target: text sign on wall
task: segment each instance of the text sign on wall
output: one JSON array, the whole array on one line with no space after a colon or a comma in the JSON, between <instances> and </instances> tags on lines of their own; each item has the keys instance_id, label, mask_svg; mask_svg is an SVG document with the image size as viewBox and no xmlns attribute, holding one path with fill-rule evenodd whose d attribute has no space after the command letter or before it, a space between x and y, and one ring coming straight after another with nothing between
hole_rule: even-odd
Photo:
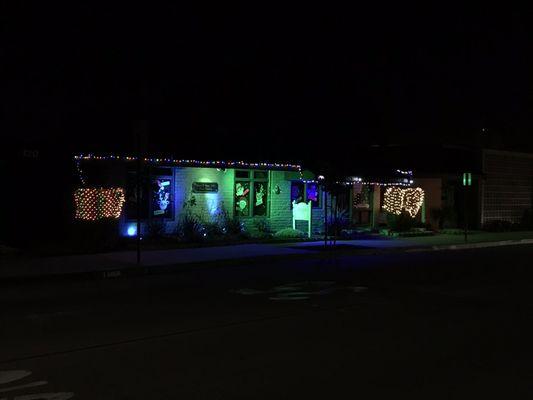
<instances>
[{"instance_id":1,"label":"text sign on wall","mask_svg":"<svg viewBox=\"0 0 533 400\"><path fill-rule=\"evenodd\" d=\"M214 182L193 182L192 185L192 192L195 193L217 193L218 191L218 183Z\"/></svg>"}]
</instances>

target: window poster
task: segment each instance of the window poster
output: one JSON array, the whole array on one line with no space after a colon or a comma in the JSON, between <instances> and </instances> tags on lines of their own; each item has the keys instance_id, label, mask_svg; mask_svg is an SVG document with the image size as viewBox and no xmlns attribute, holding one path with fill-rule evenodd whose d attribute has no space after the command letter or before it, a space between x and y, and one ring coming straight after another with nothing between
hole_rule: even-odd
<instances>
[{"instance_id":1,"label":"window poster","mask_svg":"<svg viewBox=\"0 0 533 400\"><path fill-rule=\"evenodd\" d=\"M152 217L163 218L171 218L172 216L171 198L172 186L172 182L170 178L159 178L159 177L152 180Z\"/></svg>"},{"instance_id":2,"label":"window poster","mask_svg":"<svg viewBox=\"0 0 533 400\"><path fill-rule=\"evenodd\" d=\"M250 216L250 183L245 181L241 182L235 182L235 214L238 216Z\"/></svg>"},{"instance_id":3,"label":"window poster","mask_svg":"<svg viewBox=\"0 0 533 400\"><path fill-rule=\"evenodd\" d=\"M266 201L267 203L267 182L254 182L254 216L266 216L267 214Z\"/></svg>"}]
</instances>

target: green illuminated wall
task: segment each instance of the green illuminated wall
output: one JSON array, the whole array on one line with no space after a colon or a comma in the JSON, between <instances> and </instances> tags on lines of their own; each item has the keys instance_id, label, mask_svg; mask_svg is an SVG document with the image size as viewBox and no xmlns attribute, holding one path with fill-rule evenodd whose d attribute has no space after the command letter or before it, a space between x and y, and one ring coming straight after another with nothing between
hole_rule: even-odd
<instances>
[{"instance_id":1,"label":"green illuminated wall","mask_svg":"<svg viewBox=\"0 0 533 400\"><path fill-rule=\"evenodd\" d=\"M175 168L174 176L175 178L175 204L176 210L175 215L178 217L184 211L183 204L194 198L195 205L190 207L191 211L198 215L205 221L211 221L222 206L231 213L233 212L233 204L234 198L233 194L235 171L232 169L220 170L213 168ZM194 182L213 183L218 183L218 193L192 193L192 187Z\"/></svg>"}]
</instances>

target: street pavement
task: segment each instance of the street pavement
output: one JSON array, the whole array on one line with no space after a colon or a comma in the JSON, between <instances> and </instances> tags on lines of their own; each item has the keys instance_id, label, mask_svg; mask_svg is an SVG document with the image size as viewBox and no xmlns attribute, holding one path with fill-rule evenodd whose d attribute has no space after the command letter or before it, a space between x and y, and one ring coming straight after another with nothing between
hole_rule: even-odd
<instances>
[{"instance_id":1,"label":"street pavement","mask_svg":"<svg viewBox=\"0 0 533 400\"><path fill-rule=\"evenodd\" d=\"M329 257L267 260L164 274L100 280L19 283L0 285L0 399L219 399L376 398L405 397L431 399L493 398L520 399L533 395L531 265L533 246L517 246L444 252L367 255L333 254Z\"/></svg>"}]
</instances>

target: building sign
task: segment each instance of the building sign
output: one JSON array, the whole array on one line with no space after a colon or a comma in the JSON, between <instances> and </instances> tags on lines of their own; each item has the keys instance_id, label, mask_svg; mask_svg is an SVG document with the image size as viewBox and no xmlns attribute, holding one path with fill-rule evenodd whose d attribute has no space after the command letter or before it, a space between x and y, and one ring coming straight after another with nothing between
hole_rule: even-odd
<instances>
[{"instance_id":1,"label":"building sign","mask_svg":"<svg viewBox=\"0 0 533 400\"><path fill-rule=\"evenodd\" d=\"M172 216L171 198L172 186L172 182L170 178L157 178L152 180L152 216L162 218L171 218Z\"/></svg>"},{"instance_id":2,"label":"building sign","mask_svg":"<svg viewBox=\"0 0 533 400\"><path fill-rule=\"evenodd\" d=\"M292 201L293 211L293 229L296 229L296 221L306 221L308 228L308 237L311 238L311 227L312 205L312 201L296 203L296 201Z\"/></svg>"},{"instance_id":3,"label":"building sign","mask_svg":"<svg viewBox=\"0 0 533 400\"><path fill-rule=\"evenodd\" d=\"M195 193L217 193L218 191L218 183L214 182L193 182L192 185L192 192Z\"/></svg>"}]
</instances>

